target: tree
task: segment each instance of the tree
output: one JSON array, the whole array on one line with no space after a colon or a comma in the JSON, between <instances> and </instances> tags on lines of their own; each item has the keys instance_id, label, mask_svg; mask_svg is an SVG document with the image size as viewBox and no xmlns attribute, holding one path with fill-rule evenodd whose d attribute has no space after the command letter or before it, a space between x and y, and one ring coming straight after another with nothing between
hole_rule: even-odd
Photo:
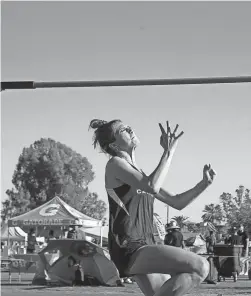
<instances>
[{"instance_id":1,"label":"tree","mask_svg":"<svg viewBox=\"0 0 251 296\"><path fill-rule=\"evenodd\" d=\"M182 215L180 216L175 216L171 219L175 221L176 221L177 224L181 229L185 227L183 226L186 226L186 221L187 221L189 217L186 217Z\"/></svg>"},{"instance_id":2,"label":"tree","mask_svg":"<svg viewBox=\"0 0 251 296\"><path fill-rule=\"evenodd\" d=\"M74 196L76 197L71 199L69 195L65 193L59 196L63 199L63 200L71 206L75 208L79 211L90 217L100 220L102 220L103 219L107 209L106 203L98 198L98 194L94 192L95 193L90 193L88 189L84 190L84 189L77 195Z\"/></svg>"},{"instance_id":3,"label":"tree","mask_svg":"<svg viewBox=\"0 0 251 296\"><path fill-rule=\"evenodd\" d=\"M212 203L208 205L205 205L204 210L203 209L204 214L202 216L202 220L205 222L210 222L214 224L215 223L222 221L223 217L223 213L220 205L218 204L214 204Z\"/></svg>"},{"instance_id":4,"label":"tree","mask_svg":"<svg viewBox=\"0 0 251 296\"><path fill-rule=\"evenodd\" d=\"M20 156L15 170L13 176L12 181L14 188L6 191L8 198L3 204L2 215L3 220L16 215L24 213L48 201L57 195L62 197L68 203L75 208L86 213L88 212L93 217L103 217L106 210L106 206L104 202L99 200L97 194L88 192L88 185L94 178L94 173L91 165L87 159L63 144L50 139L46 139L42 138L23 150ZM87 210L83 203L90 205L95 208L96 213L92 210Z\"/></svg>"},{"instance_id":5,"label":"tree","mask_svg":"<svg viewBox=\"0 0 251 296\"><path fill-rule=\"evenodd\" d=\"M246 188L242 185L241 185L235 190L236 196L231 195L233 194L223 192L221 196L220 197L220 205L221 203L223 209L224 217L228 224L232 227L241 224L245 225L247 227L251 227L251 203L250 190Z\"/></svg>"},{"instance_id":6,"label":"tree","mask_svg":"<svg viewBox=\"0 0 251 296\"><path fill-rule=\"evenodd\" d=\"M106 205L104 201L98 199L98 197L97 193L90 193L89 191L89 193L84 199L82 202L81 209L81 211L87 215L100 220L104 218L104 214L106 211Z\"/></svg>"},{"instance_id":7,"label":"tree","mask_svg":"<svg viewBox=\"0 0 251 296\"><path fill-rule=\"evenodd\" d=\"M200 223L197 223L189 221L187 223L186 221L187 230L190 232L196 233L200 232L201 228Z\"/></svg>"},{"instance_id":8,"label":"tree","mask_svg":"<svg viewBox=\"0 0 251 296\"><path fill-rule=\"evenodd\" d=\"M29 193L22 188L20 188L19 192L15 192L12 188L12 190L7 190L6 193L7 194L9 198L5 200L2 204L3 205L1 215L2 220L5 221L9 219L11 217L24 213L27 209L29 204L33 205L34 207L34 202Z\"/></svg>"}]
</instances>

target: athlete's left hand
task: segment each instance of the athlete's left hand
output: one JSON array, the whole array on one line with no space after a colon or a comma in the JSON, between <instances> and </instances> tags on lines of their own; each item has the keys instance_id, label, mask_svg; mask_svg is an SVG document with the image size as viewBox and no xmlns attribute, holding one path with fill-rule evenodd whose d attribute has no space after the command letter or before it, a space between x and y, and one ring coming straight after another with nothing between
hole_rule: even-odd
<instances>
[{"instance_id":1,"label":"athlete's left hand","mask_svg":"<svg viewBox=\"0 0 251 296\"><path fill-rule=\"evenodd\" d=\"M209 165L205 165L203 169L203 181L205 181L206 185L209 185L213 183L211 182L213 182L216 175L216 173L212 168L210 164Z\"/></svg>"}]
</instances>

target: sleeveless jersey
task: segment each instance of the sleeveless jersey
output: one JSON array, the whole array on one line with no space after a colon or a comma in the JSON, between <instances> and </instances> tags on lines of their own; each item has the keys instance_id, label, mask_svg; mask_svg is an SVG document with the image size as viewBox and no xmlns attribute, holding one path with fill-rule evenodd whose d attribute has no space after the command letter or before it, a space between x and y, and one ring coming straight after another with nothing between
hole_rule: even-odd
<instances>
[{"instance_id":1,"label":"sleeveless jersey","mask_svg":"<svg viewBox=\"0 0 251 296\"><path fill-rule=\"evenodd\" d=\"M108 242L110 255L119 272L121 277L128 276L126 272L132 254L139 248L145 245L150 245L155 244L154 238L153 221L153 208L154 196L139 189L131 187L127 184L124 184L116 188L110 189L106 188L108 196L109 206L109 229Z\"/></svg>"}]
</instances>

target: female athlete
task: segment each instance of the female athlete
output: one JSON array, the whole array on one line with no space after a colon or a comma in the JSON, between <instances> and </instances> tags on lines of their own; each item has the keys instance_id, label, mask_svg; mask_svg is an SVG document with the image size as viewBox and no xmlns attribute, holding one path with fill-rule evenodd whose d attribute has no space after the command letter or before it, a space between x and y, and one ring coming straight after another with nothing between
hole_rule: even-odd
<instances>
[{"instance_id":1,"label":"female athlete","mask_svg":"<svg viewBox=\"0 0 251 296\"><path fill-rule=\"evenodd\" d=\"M132 129L119 120L114 120L109 122L95 119L90 122L90 127L94 129L94 148L98 143L103 152L111 156L106 166L105 179L105 184L109 202L109 249L111 257L119 271L121 277L133 276L139 287L146 296L181 296L202 282L207 276L209 272L209 264L205 259L191 252L175 247L155 244L153 234L153 204L155 198L176 209L182 210L204 191L213 181L215 173L210 165L205 165L203 171L203 178L195 187L181 194L173 195L161 188L168 171L178 140L184 132L177 135L178 124L172 132L167 121L167 132L160 123L161 133L160 143L164 150L163 154L156 169L148 176L138 167L135 161L135 149L139 143L138 139Z\"/></svg>"}]
</instances>

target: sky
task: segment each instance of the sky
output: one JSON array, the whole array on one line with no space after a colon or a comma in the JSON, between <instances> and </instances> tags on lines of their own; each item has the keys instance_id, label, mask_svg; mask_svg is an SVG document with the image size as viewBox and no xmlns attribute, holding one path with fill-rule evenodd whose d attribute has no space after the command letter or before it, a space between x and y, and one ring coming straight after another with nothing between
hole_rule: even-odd
<instances>
[{"instance_id":1,"label":"sky","mask_svg":"<svg viewBox=\"0 0 251 296\"><path fill-rule=\"evenodd\" d=\"M89 80L146 79L251 75L251 32L250 2L106 2L3 2L2 7L2 37L1 44L2 58L1 62L2 80L60 81ZM173 127L178 123L185 134L180 140L167 177L163 187L175 194L180 193L193 187L202 179L202 172L204 164L210 163L217 173L216 181L195 201L182 211L170 210L170 217L184 215L197 222L201 220L202 212L206 204L219 202L219 196L224 192L234 193L239 184L251 189L251 144L251 83L239 84L173 86L161 86L66 89L48 89L5 91L1 93L1 116L2 148L1 197L3 201L6 197L5 190L12 188L12 176L22 149L43 137L53 139L67 145L87 158L93 166L96 177L90 185L90 190L98 193L100 198L107 202L107 198L104 186L104 173L107 157L92 148L92 132L88 130L88 125L93 118L108 120L119 119L132 126L141 143L136 152L137 163L148 175L154 170L160 160L162 149L159 144L160 131L157 123L168 120ZM161 202L155 201L155 211L166 220L166 208Z\"/></svg>"}]
</instances>

